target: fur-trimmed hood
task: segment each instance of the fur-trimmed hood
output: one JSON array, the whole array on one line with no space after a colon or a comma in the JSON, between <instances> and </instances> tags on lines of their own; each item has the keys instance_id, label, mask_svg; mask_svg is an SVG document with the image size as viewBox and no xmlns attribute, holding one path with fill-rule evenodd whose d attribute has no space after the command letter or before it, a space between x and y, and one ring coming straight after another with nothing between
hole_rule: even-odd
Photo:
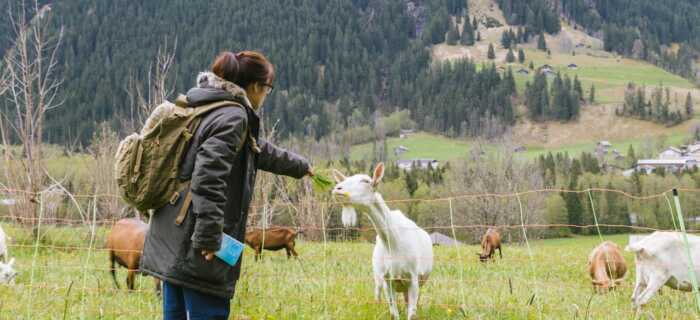
<instances>
[{"instance_id":1,"label":"fur-trimmed hood","mask_svg":"<svg viewBox=\"0 0 700 320\"><path fill-rule=\"evenodd\" d=\"M249 100L244 89L237 85L220 77L211 72L207 71L205 72L200 72L196 79L196 86L187 92L187 96L190 106L195 107L216 101L225 100L231 100L236 101L251 109L255 110Z\"/></svg>"}]
</instances>

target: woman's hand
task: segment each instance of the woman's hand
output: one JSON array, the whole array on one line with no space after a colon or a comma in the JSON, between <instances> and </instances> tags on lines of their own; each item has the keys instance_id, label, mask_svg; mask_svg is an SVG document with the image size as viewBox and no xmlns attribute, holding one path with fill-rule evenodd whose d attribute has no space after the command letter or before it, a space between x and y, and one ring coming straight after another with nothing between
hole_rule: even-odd
<instances>
[{"instance_id":1,"label":"woman's hand","mask_svg":"<svg viewBox=\"0 0 700 320\"><path fill-rule=\"evenodd\" d=\"M206 261L212 261L214 257L214 251L202 250L202 254L205 258Z\"/></svg>"}]
</instances>

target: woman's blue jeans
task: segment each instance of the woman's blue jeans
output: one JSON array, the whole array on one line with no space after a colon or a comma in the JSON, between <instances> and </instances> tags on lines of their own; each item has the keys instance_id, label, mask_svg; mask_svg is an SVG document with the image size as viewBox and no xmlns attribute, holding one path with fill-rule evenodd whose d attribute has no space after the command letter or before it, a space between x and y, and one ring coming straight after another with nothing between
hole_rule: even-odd
<instances>
[{"instance_id":1,"label":"woman's blue jeans","mask_svg":"<svg viewBox=\"0 0 700 320\"><path fill-rule=\"evenodd\" d=\"M230 300L219 297L206 294L190 289L172 284L167 282L163 282L163 306L164 320L223 320L228 319L230 311Z\"/></svg>"}]
</instances>

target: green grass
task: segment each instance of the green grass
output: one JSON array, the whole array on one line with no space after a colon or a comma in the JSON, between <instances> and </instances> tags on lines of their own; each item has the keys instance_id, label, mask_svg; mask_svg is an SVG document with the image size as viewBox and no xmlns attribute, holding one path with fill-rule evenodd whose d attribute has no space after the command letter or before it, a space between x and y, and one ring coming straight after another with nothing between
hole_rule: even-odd
<instances>
[{"instance_id":1,"label":"green grass","mask_svg":"<svg viewBox=\"0 0 700 320\"><path fill-rule=\"evenodd\" d=\"M536 69L545 64L551 65L555 71L568 75L572 78L577 74L586 94L593 83L596 88L596 102L601 103L618 103L623 101L625 87L630 81L638 85L642 85L654 87L660 85L689 89L697 87L689 81L646 62L623 58L618 59L611 57L607 58L590 56L583 54L573 56L566 54L553 54L549 59L544 52L537 50L526 50L526 60L523 65L513 64L513 72L517 71L521 67L527 69L532 60ZM532 81L534 74L530 69L530 75L515 74L516 86L520 93L524 92L525 81ZM571 62L578 65L578 69L572 70L567 67Z\"/></svg>"},{"instance_id":2,"label":"green grass","mask_svg":"<svg viewBox=\"0 0 700 320\"><path fill-rule=\"evenodd\" d=\"M410 150L397 157L401 159L430 158L442 161L453 161L459 159L463 159L468 155L471 145L469 141L453 139L424 132L420 132L409 136L407 139L393 138L387 138L389 162L397 159L393 152L394 148L400 145L406 146ZM579 141L565 146L553 148L544 148L540 146L526 145L527 150L517 155L526 159L533 159L542 154L562 152L566 152L573 156L585 152L593 152L597 141ZM615 140L610 140L615 149L625 154L631 144L638 153L650 138L645 137L631 139ZM371 159L372 144L368 143L351 147L352 160ZM685 142L688 134L677 132L666 136L666 145L679 145Z\"/></svg>"},{"instance_id":3,"label":"green grass","mask_svg":"<svg viewBox=\"0 0 700 320\"><path fill-rule=\"evenodd\" d=\"M405 139L395 138L388 138L387 142L388 148L387 152L390 160L394 160L398 158L394 156L393 150L400 145L407 147L410 151L401 154L400 159L429 158L444 161L466 156L470 148L470 144L466 141L462 141L424 132L418 132ZM351 148L352 160L367 159L371 159L373 148L373 143L365 143L367 144L356 145Z\"/></svg>"},{"instance_id":4,"label":"green grass","mask_svg":"<svg viewBox=\"0 0 700 320\"><path fill-rule=\"evenodd\" d=\"M550 152L554 153L561 152L566 152L570 155L577 155L583 152L594 152L597 141L587 141L585 142L579 142L567 146L556 148L544 148L536 146L528 146L526 151L521 154L524 156L531 159L543 154ZM625 155L630 145L638 152L643 149L643 145L651 138L648 137L618 140L610 140L613 148ZM688 137L688 135L683 133L675 133L666 136L666 145L678 145L683 144Z\"/></svg>"},{"instance_id":5,"label":"green grass","mask_svg":"<svg viewBox=\"0 0 700 320\"><path fill-rule=\"evenodd\" d=\"M571 319L581 318L602 319L631 319L634 315L629 299L633 285L634 271L633 257L628 253L623 253L630 269L622 288L605 295L593 295L586 268L587 254L599 241L598 237L578 237L578 238L531 241L532 259L524 245L504 244L504 259L497 259L495 263L481 264L474 254L479 249L473 245L457 248L435 247L435 265L428 284L422 288L419 315L421 319ZM14 238L14 243L28 246L10 247L20 273L14 286L0 286L0 318L63 319L76 319L142 319L159 318L162 303L152 291L154 285L149 278L139 277L139 290L132 293L115 289L108 273L106 251L99 249L88 251L90 237L89 228L53 227L44 240L45 245L84 248L77 249L41 248L35 253L29 233L5 224L7 233ZM232 303L232 319L388 319L388 309L385 304L373 302L373 283L370 264L373 245L365 242L329 243L298 241L297 248L302 260L288 260L279 252L267 252L262 262L254 262L248 249L245 253L242 276ZM644 311L659 319L695 319L693 298L690 294L664 289L664 294L653 298ZM604 236L622 246L627 244L627 235ZM104 239L105 228L99 228L94 247L101 248ZM123 287L125 273L122 268L117 276ZM405 306L401 302L400 307L405 317ZM532 304L527 303L534 296Z\"/></svg>"}]
</instances>

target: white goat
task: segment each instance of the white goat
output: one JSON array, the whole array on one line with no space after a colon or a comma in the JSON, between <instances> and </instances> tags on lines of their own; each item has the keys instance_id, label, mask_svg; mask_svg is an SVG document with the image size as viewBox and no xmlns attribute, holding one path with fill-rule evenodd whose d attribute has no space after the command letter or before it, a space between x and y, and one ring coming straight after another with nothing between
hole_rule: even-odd
<instances>
[{"instance_id":1,"label":"white goat","mask_svg":"<svg viewBox=\"0 0 700 320\"><path fill-rule=\"evenodd\" d=\"M355 209L352 207L343 207L342 209L342 213L341 220L343 227L346 228L355 227L357 224L357 215Z\"/></svg>"},{"instance_id":2,"label":"white goat","mask_svg":"<svg viewBox=\"0 0 700 320\"><path fill-rule=\"evenodd\" d=\"M413 319L416 315L420 286L426 282L433 267L433 254L431 240L427 232L420 228L399 210L390 210L379 193L375 192L375 188L382 179L384 172L384 166L382 162L376 166L372 178L363 174L358 174L347 178L336 170L332 171L337 184L332 193L348 202L355 208L367 214L377 233L376 243L373 254L373 270L375 281L375 299L379 301L382 287L390 305L390 312L395 319L399 319L399 314L396 298L396 292L403 292L407 307L407 313L408 319Z\"/></svg>"},{"instance_id":3,"label":"white goat","mask_svg":"<svg viewBox=\"0 0 700 320\"><path fill-rule=\"evenodd\" d=\"M8 263L0 262L0 284L14 284L14 280L17 274L17 273L13 268L14 263L15 259L11 258Z\"/></svg>"},{"instance_id":4,"label":"white goat","mask_svg":"<svg viewBox=\"0 0 700 320\"><path fill-rule=\"evenodd\" d=\"M6 262L9 257L9 256L7 248L7 238L5 233L2 227L0 225L0 257L4 257L2 261Z\"/></svg>"},{"instance_id":5,"label":"white goat","mask_svg":"<svg viewBox=\"0 0 700 320\"><path fill-rule=\"evenodd\" d=\"M649 301L661 287L665 285L674 289L684 291L692 291L692 281L689 272L689 262L682 233L678 232L665 232L657 231L641 240L628 245L624 250L635 253L636 275L636 282L632 297L633 304L639 309ZM695 276L700 279L700 237L692 235L687 235L694 269Z\"/></svg>"}]
</instances>

